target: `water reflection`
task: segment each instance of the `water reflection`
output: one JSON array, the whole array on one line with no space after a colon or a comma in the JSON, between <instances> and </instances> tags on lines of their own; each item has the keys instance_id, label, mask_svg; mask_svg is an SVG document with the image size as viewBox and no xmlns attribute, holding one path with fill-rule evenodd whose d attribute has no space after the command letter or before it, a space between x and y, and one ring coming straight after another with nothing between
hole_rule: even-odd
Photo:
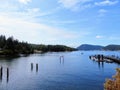
<instances>
[{"instance_id":1,"label":"water reflection","mask_svg":"<svg viewBox=\"0 0 120 90\"><path fill-rule=\"evenodd\" d=\"M104 62L98 62L98 67L101 68L101 67L104 68Z\"/></svg>"}]
</instances>

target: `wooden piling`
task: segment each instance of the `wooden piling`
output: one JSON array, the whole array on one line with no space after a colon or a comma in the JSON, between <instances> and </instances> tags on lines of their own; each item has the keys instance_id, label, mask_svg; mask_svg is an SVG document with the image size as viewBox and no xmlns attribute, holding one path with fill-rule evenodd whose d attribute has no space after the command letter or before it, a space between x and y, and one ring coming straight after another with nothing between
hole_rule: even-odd
<instances>
[{"instance_id":1,"label":"wooden piling","mask_svg":"<svg viewBox=\"0 0 120 90\"><path fill-rule=\"evenodd\" d=\"M102 60L103 62L104 57L105 56L101 55Z\"/></svg>"},{"instance_id":2,"label":"wooden piling","mask_svg":"<svg viewBox=\"0 0 120 90\"><path fill-rule=\"evenodd\" d=\"M0 70L0 81L2 81L3 71L3 67L1 67Z\"/></svg>"},{"instance_id":3,"label":"wooden piling","mask_svg":"<svg viewBox=\"0 0 120 90\"><path fill-rule=\"evenodd\" d=\"M63 63L64 65L64 56L60 56L60 64Z\"/></svg>"},{"instance_id":4,"label":"wooden piling","mask_svg":"<svg viewBox=\"0 0 120 90\"><path fill-rule=\"evenodd\" d=\"M9 77L9 68L7 68L7 77Z\"/></svg>"},{"instance_id":5,"label":"wooden piling","mask_svg":"<svg viewBox=\"0 0 120 90\"><path fill-rule=\"evenodd\" d=\"M33 63L31 63L31 72L33 69Z\"/></svg>"},{"instance_id":6,"label":"wooden piling","mask_svg":"<svg viewBox=\"0 0 120 90\"><path fill-rule=\"evenodd\" d=\"M3 67L1 67L0 72L1 78L3 74Z\"/></svg>"},{"instance_id":7,"label":"wooden piling","mask_svg":"<svg viewBox=\"0 0 120 90\"><path fill-rule=\"evenodd\" d=\"M100 62L100 57L102 56L98 55L98 62Z\"/></svg>"},{"instance_id":8,"label":"wooden piling","mask_svg":"<svg viewBox=\"0 0 120 90\"><path fill-rule=\"evenodd\" d=\"M38 72L38 62L36 65L36 72Z\"/></svg>"},{"instance_id":9,"label":"wooden piling","mask_svg":"<svg viewBox=\"0 0 120 90\"><path fill-rule=\"evenodd\" d=\"M60 60L64 60L64 56L60 56Z\"/></svg>"},{"instance_id":10,"label":"wooden piling","mask_svg":"<svg viewBox=\"0 0 120 90\"><path fill-rule=\"evenodd\" d=\"M9 80L9 68L7 68L7 83Z\"/></svg>"}]
</instances>

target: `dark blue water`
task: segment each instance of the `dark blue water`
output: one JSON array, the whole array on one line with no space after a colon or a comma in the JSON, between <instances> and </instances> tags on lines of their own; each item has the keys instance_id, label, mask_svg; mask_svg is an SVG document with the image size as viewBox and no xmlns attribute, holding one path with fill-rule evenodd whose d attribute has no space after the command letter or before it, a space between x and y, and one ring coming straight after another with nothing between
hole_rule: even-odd
<instances>
[{"instance_id":1,"label":"dark blue water","mask_svg":"<svg viewBox=\"0 0 120 90\"><path fill-rule=\"evenodd\" d=\"M14 58L0 59L0 66L4 67L3 68L3 74L1 78L0 76L0 90L103 90L103 85L105 81L106 78L110 78L114 75L116 71L114 70L118 67L120 67L119 65L114 63L110 64L107 63L99 64L97 62L93 62L93 61L89 59L89 55L99 54L112 55L120 55L120 52L114 52L94 51L84 51L82 55L81 52L83 51L78 51L76 52L72 52L56 53L36 54L31 55L26 57ZM8 67L9 69L9 75L7 78L6 68ZM64 60L60 60L60 56L62 55L64 56ZM33 63L33 70L31 67L31 63ZM36 69L36 65L38 62L38 69Z\"/></svg>"}]
</instances>

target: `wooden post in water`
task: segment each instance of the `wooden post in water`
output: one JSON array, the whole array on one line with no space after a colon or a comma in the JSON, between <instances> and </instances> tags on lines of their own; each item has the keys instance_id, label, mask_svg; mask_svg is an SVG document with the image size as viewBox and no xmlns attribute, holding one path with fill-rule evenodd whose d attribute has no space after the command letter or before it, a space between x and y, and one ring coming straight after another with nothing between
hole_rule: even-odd
<instances>
[{"instance_id":1,"label":"wooden post in water","mask_svg":"<svg viewBox=\"0 0 120 90\"><path fill-rule=\"evenodd\" d=\"M91 59L91 56L89 56L89 59Z\"/></svg>"},{"instance_id":2,"label":"wooden post in water","mask_svg":"<svg viewBox=\"0 0 120 90\"><path fill-rule=\"evenodd\" d=\"M36 72L38 72L38 62L36 65Z\"/></svg>"},{"instance_id":3,"label":"wooden post in water","mask_svg":"<svg viewBox=\"0 0 120 90\"><path fill-rule=\"evenodd\" d=\"M7 83L9 80L9 68L7 68Z\"/></svg>"},{"instance_id":4,"label":"wooden post in water","mask_svg":"<svg viewBox=\"0 0 120 90\"><path fill-rule=\"evenodd\" d=\"M0 79L2 82L3 71L3 67L1 67L0 70Z\"/></svg>"},{"instance_id":5,"label":"wooden post in water","mask_svg":"<svg viewBox=\"0 0 120 90\"><path fill-rule=\"evenodd\" d=\"M1 78L3 74L3 67L1 67L0 72Z\"/></svg>"},{"instance_id":6,"label":"wooden post in water","mask_svg":"<svg viewBox=\"0 0 120 90\"><path fill-rule=\"evenodd\" d=\"M104 61L104 57L105 56L101 55L102 61Z\"/></svg>"},{"instance_id":7,"label":"wooden post in water","mask_svg":"<svg viewBox=\"0 0 120 90\"><path fill-rule=\"evenodd\" d=\"M64 63L64 56L60 56L60 64L61 62Z\"/></svg>"},{"instance_id":8,"label":"wooden post in water","mask_svg":"<svg viewBox=\"0 0 120 90\"><path fill-rule=\"evenodd\" d=\"M100 62L100 55L98 55L98 62Z\"/></svg>"},{"instance_id":9,"label":"wooden post in water","mask_svg":"<svg viewBox=\"0 0 120 90\"><path fill-rule=\"evenodd\" d=\"M33 63L31 63L31 71L33 71Z\"/></svg>"}]
</instances>

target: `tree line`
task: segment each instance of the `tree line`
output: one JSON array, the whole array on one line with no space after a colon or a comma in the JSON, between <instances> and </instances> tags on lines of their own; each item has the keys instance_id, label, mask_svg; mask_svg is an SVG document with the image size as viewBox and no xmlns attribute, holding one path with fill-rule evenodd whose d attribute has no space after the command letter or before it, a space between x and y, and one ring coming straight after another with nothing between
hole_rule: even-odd
<instances>
[{"instance_id":1,"label":"tree line","mask_svg":"<svg viewBox=\"0 0 120 90\"><path fill-rule=\"evenodd\" d=\"M44 52L55 52L68 51L73 51L77 49L73 48L63 45L47 45L41 44L39 45L32 45L32 47L36 50L38 50Z\"/></svg>"},{"instance_id":2,"label":"tree line","mask_svg":"<svg viewBox=\"0 0 120 90\"><path fill-rule=\"evenodd\" d=\"M18 54L26 54L33 53L33 48L26 42L21 42L16 39L15 40L12 36L7 38L3 35L1 35L0 38L0 54L8 55L9 53L9 55Z\"/></svg>"},{"instance_id":3,"label":"tree line","mask_svg":"<svg viewBox=\"0 0 120 90\"><path fill-rule=\"evenodd\" d=\"M38 45L34 44L30 44L26 42L21 42L18 40L13 38L12 36L7 38L3 35L0 35L0 55L11 55L15 54L13 55L18 54L27 54L34 53L35 50L43 52L50 52L48 51L53 52L67 51L71 51L76 50L76 49L63 45L47 45L39 44L41 45L36 44Z\"/></svg>"}]
</instances>

